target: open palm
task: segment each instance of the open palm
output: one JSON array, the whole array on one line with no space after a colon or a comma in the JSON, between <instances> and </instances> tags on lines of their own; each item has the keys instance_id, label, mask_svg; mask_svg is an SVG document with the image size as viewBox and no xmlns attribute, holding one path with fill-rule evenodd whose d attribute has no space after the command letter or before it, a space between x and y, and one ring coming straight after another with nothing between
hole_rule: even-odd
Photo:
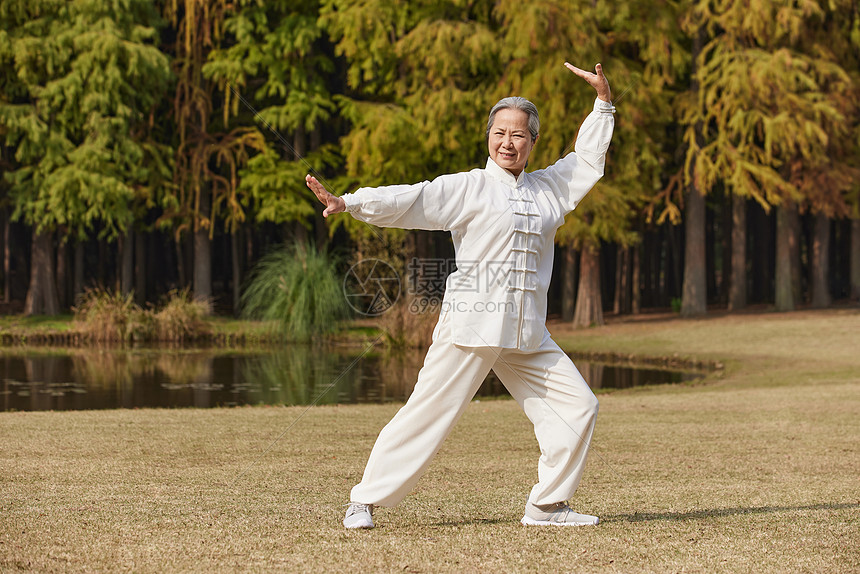
<instances>
[{"instance_id":1,"label":"open palm","mask_svg":"<svg viewBox=\"0 0 860 574\"><path fill-rule=\"evenodd\" d=\"M596 64L594 73L581 69L567 62L563 63L569 70L589 83L597 92L597 97L602 100L607 102L611 102L611 91L608 81L604 75L601 64Z\"/></svg>"}]
</instances>

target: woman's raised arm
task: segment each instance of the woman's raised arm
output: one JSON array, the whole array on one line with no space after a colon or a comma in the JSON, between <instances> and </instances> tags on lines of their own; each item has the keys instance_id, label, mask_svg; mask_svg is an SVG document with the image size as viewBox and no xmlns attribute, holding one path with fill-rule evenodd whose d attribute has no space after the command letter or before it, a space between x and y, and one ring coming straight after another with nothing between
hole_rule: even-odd
<instances>
[{"instance_id":1,"label":"woman's raised arm","mask_svg":"<svg viewBox=\"0 0 860 574\"><path fill-rule=\"evenodd\" d=\"M597 92L597 97L606 102L611 102L611 91L608 81L603 73L601 64L596 64L594 73L586 71L576 67L569 63L565 62L564 65L573 73L587 81Z\"/></svg>"}]
</instances>

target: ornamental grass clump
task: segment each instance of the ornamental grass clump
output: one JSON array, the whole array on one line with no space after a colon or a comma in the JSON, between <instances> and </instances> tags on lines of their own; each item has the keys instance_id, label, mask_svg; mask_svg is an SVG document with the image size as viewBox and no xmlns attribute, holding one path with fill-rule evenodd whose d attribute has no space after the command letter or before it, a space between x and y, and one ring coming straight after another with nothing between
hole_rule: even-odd
<instances>
[{"instance_id":1,"label":"ornamental grass clump","mask_svg":"<svg viewBox=\"0 0 860 574\"><path fill-rule=\"evenodd\" d=\"M169 293L163 306L153 314L155 337L158 341L164 341L179 342L202 338L209 335L208 325L204 319L209 313L209 305L206 301L195 300L190 294L188 289L174 290Z\"/></svg>"},{"instance_id":2,"label":"ornamental grass clump","mask_svg":"<svg viewBox=\"0 0 860 574\"><path fill-rule=\"evenodd\" d=\"M102 288L86 289L80 297L78 303L73 309L78 334L86 340L97 342L119 342L123 343L146 339L152 331L152 316L135 303L132 293L124 295L117 291L110 291Z\"/></svg>"},{"instance_id":3,"label":"ornamental grass clump","mask_svg":"<svg viewBox=\"0 0 860 574\"><path fill-rule=\"evenodd\" d=\"M183 342L205 338L211 333L205 318L209 311L208 303L192 299L188 290L170 291L160 309L154 310L143 309L135 303L133 293L126 294L101 288L89 289L81 296L77 305L73 308L77 334L85 341L104 343L124 343L151 341L168 342Z\"/></svg>"},{"instance_id":4,"label":"ornamental grass clump","mask_svg":"<svg viewBox=\"0 0 860 574\"><path fill-rule=\"evenodd\" d=\"M263 257L252 271L241 299L243 317L250 319L269 321L277 334L289 340L305 342L317 336L334 331L339 323L350 316L350 309L343 293L342 286L335 259L319 251L312 245L297 244L281 248Z\"/></svg>"}]
</instances>

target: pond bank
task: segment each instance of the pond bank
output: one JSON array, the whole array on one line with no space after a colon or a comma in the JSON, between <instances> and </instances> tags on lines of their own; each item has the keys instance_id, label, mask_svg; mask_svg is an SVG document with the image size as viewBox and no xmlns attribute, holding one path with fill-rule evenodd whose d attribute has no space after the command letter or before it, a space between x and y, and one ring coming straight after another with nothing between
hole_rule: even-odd
<instances>
[{"instance_id":1,"label":"pond bank","mask_svg":"<svg viewBox=\"0 0 860 574\"><path fill-rule=\"evenodd\" d=\"M86 336L78 332L72 315L26 317L22 315L0 315L0 347L63 347L74 348L87 347L93 344ZM182 343L170 342L171 345L202 347L210 346L220 348L250 348L280 346L285 344L275 336L271 327L261 322L214 316L205 319L207 334ZM724 366L722 360L687 357L674 353L669 355L632 353L605 349L581 349L578 344L573 343L563 347L572 358L609 364L642 366L678 370L709 372L722 370ZM373 323L365 319L353 322L340 331L320 339L327 345L363 348L374 341L386 345L386 339L378 340L379 336L385 334ZM549 323L551 331L569 337L577 333L587 338L592 329L575 331L562 323ZM98 343L103 346L122 346L124 343Z\"/></svg>"}]
</instances>

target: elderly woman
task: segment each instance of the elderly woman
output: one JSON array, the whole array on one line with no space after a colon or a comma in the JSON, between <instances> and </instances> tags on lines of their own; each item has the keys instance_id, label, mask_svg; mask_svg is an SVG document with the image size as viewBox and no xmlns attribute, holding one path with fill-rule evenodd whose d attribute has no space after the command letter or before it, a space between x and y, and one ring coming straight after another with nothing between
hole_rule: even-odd
<instances>
[{"instance_id":1,"label":"elderly woman","mask_svg":"<svg viewBox=\"0 0 860 574\"><path fill-rule=\"evenodd\" d=\"M492 368L533 424L541 452L538 467L538 483L531 489L521 523L531 525L597 525L598 517L574 512L567 504L581 480L599 404L571 360L550 337L545 324L555 233L569 213L603 175L606 154L615 123L610 88L599 63L592 74L566 63L567 68L595 88L597 95L593 110L580 128L574 151L546 169L525 173L525 167L540 134L537 108L523 97L502 98L490 111L487 132L489 158L485 168L444 176L417 184L358 189L355 193L336 198L309 174L305 182L325 206L324 216L346 211L358 219L376 226L451 231L458 269L448 277L440 317L411 397L379 434L360 483L353 488L344 523L345 528L373 528L373 508L396 505L411 491Z\"/></svg>"}]
</instances>

